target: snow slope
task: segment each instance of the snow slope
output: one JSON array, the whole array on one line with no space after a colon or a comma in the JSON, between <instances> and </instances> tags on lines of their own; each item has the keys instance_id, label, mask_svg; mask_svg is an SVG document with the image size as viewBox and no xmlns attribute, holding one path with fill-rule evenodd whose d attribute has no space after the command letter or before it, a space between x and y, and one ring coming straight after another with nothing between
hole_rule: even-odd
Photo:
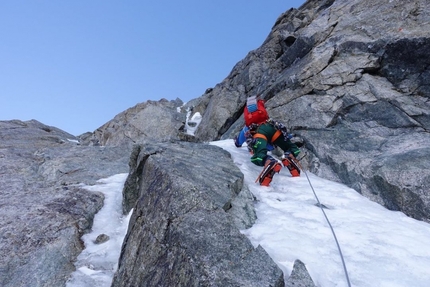
<instances>
[{"instance_id":1,"label":"snow slope","mask_svg":"<svg viewBox=\"0 0 430 287\"><path fill-rule=\"evenodd\" d=\"M354 190L344 185L326 180L306 172L320 202L329 208L325 211L337 237L344 259L351 286L370 287L430 287L430 225L410 218L399 212L390 211L362 196ZM329 226L320 208L314 204L318 203L304 173L300 178L290 176L288 170L284 169L275 176L270 187L261 187L254 182L262 168L252 164L246 147L236 148L231 140L212 142L212 143L230 152L234 161L245 175L245 182L258 200L256 207L258 220L252 228L243 231L256 247L259 243L283 270L287 277L291 272L295 259L299 259L304 263L317 286L331 287L336 286L348 286L339 251Z\"/></svg>"},{"instance_id":2,"label":"snow slope","mask_svg":"<svg viewBox=\"0 0 430 287\"><path fill-rule=\"evenodd\" d=\"M337 237L351 285L358 287L430 287L430 225L407 217L403 213L390 211L360 195L344 185L326 180L306 172L321 203L328 208L325 211ZM253 244L263 246L288 277L297 258L303 261L317 286L325 287L348 286L346 277L339 251L330 228L320 208L315 205L317 201L304 172L300 178L292 178L286 168L276 175L270 187L261 187L254 182L262 168L252 164L246 147L236 148L231 139L209 143L229 151L235 163L245 175L245 182L257 199L256 208L258 218L253 227L242 232L249 237ZM115 271L122 241L125 235L129 217L121 215L121 194L126 174L120 174L100 181L99 184L86 188L104 192L106 196L105 205L95 218L93 232L84 236L86 248L79 257L76 263L77 271L73 273L67 285L69 287L100 287L109 286ZM110 241L96 246L93 242L101 232L110 236Z\"/></svg>"}]
</instances>

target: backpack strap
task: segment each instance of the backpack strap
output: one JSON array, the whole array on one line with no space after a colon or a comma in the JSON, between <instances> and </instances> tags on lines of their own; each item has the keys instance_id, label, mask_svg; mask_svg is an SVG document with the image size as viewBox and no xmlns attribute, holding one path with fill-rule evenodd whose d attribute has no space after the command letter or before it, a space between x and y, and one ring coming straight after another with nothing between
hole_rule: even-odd
<instances>
[{"instance_id":1,"label":"backpack strap","mask_svg":"<svg viewBox=\"0 0 430 287\"><path fill-rule=\"evenodd\" d=\"M282 136L282 132L278 130L276 130L276 131L270 140L270 143L272 143L277 139L278 139L281 134ZM266 136L260 133L256 133L252 136L255 138L261 138L269 142Z\"/></svg>"},{"instance_id":2,"label":"backpack strap","mask_svg":"<svg viewBox=\"0 0 430 287\"><path fill-rule=\"evenodd\" d=\"M278 139L281 134L282 136L282 132L280 130L276 130L275 134L273 135L271 139L271 143L272 143Z\"/></svg>"}]
</instances>

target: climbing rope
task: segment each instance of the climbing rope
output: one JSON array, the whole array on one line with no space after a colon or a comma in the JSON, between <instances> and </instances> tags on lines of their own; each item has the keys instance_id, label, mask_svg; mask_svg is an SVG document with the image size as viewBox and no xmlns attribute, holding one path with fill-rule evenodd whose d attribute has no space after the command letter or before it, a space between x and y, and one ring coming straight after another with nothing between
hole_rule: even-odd
<instances>
[{"instance_id":1,"label":"climbing rope","mask_svg":"<svg viewBox=\"0 0 430 287\"><path fill-rule=\"evenodd\" d=\"M298 161L299 160L295 160L296 163L299 167L305 174L311 188L319 206L330 228L336 243L342 262L344 271L348 285L350 287L351 287L351 284L349 278L348 273L344 259L340 246L333 228L324 210L323 206L320 202L316 193L314 189L307 173Z\"/></svg>"}]
</instances>

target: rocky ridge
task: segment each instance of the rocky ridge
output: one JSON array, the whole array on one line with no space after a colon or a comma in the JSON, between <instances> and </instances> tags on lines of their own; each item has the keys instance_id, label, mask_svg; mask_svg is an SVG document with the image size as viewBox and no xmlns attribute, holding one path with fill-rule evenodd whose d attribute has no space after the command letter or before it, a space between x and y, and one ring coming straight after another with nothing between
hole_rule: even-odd
<instances>
[{"instance_id":1,"label":"rocky ridge","mask_svg":"<svg viewBox=\"0 0 430 287\"><path fill-rule=\"evenodd\" d=\"M160 141L166 141L174 139L180 139L181 133L177 132L184 127L186 120L186 107L183 102L179 99L172 101L162 99L158 101L149 101L138 104L118 114L111 120L103 125L95 131L91 133L87 133L79 136L82 145L88 145L116 146L123 145L131 146L134 144L150 139Z\"/></svg>"}]
</instances>

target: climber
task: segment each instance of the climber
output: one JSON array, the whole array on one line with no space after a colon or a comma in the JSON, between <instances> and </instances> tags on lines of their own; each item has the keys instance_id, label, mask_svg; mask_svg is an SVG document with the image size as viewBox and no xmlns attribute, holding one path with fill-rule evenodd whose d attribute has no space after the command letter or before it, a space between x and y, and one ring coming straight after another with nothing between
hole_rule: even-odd
<instances>
[{"instance_id":1,"label":"climber","mask_svg":"<svg viewBox=\"0 0 430 287\"><path fill-rule=\"evenodd\" d=\"M296 144L292 143L289 135L285 126L281 123L276 122L270 119L264 105L264 101L254 96L247 99L247 104L244 109L245 127L249 129L249 134L253 136L247 138L248 148L252 150L251 162L259 166L265 166L257 179L261 186L269 186L274 174L279 172L282 167L278 160L267 154L270 146L276 146L280 148L285 152L282 158L282 162L283 166L287 167L293 177L300 176L300 170L296 163L296 158L300 151ZM240 134L235 140L236 147L240 144Z\"/></svg>"}]
</instances>

